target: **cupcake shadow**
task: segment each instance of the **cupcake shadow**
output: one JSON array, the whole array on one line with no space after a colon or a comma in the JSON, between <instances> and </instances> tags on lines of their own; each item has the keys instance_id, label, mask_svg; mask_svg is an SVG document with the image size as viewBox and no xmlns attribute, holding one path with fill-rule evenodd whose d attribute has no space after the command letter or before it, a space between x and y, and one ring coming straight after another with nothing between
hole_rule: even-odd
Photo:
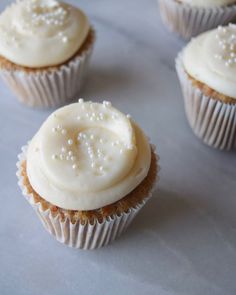
<instances>
[{"instance_id":1,"label":"cupcake shadow","mask_svg":"<svg viewBox=\"0 0 236 295\"><path fill-rule=\"evenodd\" d=\"M157 190L151 199L139 214L125 234L120 237L116 242L106 248L90 254L93 261L105 264L108 259L111 270L121 274L127 275L136 282L144 282L150 286L158 286L160 290L169 290L172 295L178 288L179 294L189 294L189 289L205 288L209 289L213 285L219 287L224 274L225 268L219 269L219 262L221 266L224 262L231 263L232 254L229 250L223 258L222 253L226 246L223 234L225 227L223 222L218 213L214 211L213 204L206 200L199 199L199 196L186 192L178 193L165 190Z\"/></svg>"},{"instance_id":2,"label":"cupcake shadow","mask_svg":"<svg viewBox=\"0 0 236 295\"><path fill-rule=\"evenodd\" d=\"M124 239L129 238L133 235L134 237L137 233L148 231L153 231L157 232L168 224L176 223L181 219L182 220L189 215L191 211L190 206L185 199L186 196L180 196L176 193L158 189L154 193L152 198L146 205L140 213L136 218L133 223L127 231L128 232L124 235Z\"/></svg>"}]
</instances>

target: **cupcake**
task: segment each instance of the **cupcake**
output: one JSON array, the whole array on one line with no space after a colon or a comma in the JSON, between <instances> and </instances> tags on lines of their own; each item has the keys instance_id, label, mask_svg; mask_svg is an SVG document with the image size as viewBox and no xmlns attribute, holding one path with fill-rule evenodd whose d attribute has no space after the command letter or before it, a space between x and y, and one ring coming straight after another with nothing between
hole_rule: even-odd
<instances>
[{"instance_id":1,"label":"cupcake","mask_svg":"<svg viewBox=\"0 0 236 295\"><path fill-rule=\"evenodd\" d=\"M236 0L159 0L160 13L163 21L169 30L179 35L185 39L189 39L202 33L208 30L213 29L220 25L226 25L236 19Z\"/></svg>"},{"instance_id":2,"label":"cupcake","mask_svg":"<svg viewBox=\"0 0 236 295\"><path fill-rule=\"evenodd\" d=\"M85 76L95 40L95 34L85 14L79 9L68 4L52 0L22 0L12 4L4 10L0 16L0 75L6 83L22 103L32 107L53 107L67 103L74 99L79 92Z\"/></svg>"},{"instance_id":3,"label":"cupcake","mask_svg":"<svg viewBox=\"0 0 236 295\"><path fill-rule=\"evenodd\" d=\"M225 27L219 27L211 31L206 32L192 40L180 53L176 60L176 67L183 93L187 118L195 134L206 144L216 148L229 150L235 148L236 144L236 25L231 24Z\"/></svg>"},{"instance_id":4,"label":"cupcake","mask_svg":"<svg viewBox=\"0 0 236 295\"><path fill-rule=\"evenodd\" d=\"M150 198L156 180L158 168L157 162L158 158L153 147L139 126L129 117L112 107L110 102L96 103L84 102L81 98L78 102L59 109L49 116L37 133L19 156L18 169L17 174L20 187L29 202L36 211L44 226L58 241L72 247L83 249L95 249L106 245L119 236L127 227L135 216Z\"/></svg>"}]
</instances>

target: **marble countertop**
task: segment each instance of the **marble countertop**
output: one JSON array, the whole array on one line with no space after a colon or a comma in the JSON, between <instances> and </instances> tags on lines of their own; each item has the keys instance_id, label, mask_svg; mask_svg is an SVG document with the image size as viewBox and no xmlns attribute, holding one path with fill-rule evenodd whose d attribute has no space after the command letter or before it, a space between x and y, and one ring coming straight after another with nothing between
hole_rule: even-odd
<instances>
[{"instance_id":1,"label":"marble countertop","mask_svg":"<svg viewBox=\"0 0 236 295\"><path fill-rule=\"evenodd\" d=\"M87 81L80 96L92 100L111 100L116 107L133 116L151 138L159 153L161 169L159 186L152 199L140 213L125 234L110 246L96 251L81 251L68 248L60 244L45 231L35 213L21 195L17 186L15 162L20 149L34 134L51 111L38 111L20 105L4 85L0 81L0 143L1 181L0 194L1 198L0 215L0 295L20 295L109 294L120 294L196 295L236 295L236 157L234 152L222 152L209 148L201 143L192 133L185 117L181 93L174 67L174 58L184 43L166 31L160 20L156 0L133 0L125 1L103 0L96 1L78 0L70 3L78 3L89 16L97 32L97 42ZM2 0L0 4L0 10L10 1Z\"/></svg>"}]
</instances>

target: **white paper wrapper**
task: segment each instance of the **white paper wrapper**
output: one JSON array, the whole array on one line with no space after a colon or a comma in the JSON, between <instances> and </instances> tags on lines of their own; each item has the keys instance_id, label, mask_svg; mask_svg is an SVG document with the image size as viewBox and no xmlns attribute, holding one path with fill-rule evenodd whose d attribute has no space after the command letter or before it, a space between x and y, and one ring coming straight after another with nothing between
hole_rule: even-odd
<instances>
[{"instance_id":1,"label":"white paper wrapper","mask_svg":"<svg viewBox=\"0 0 236 295\"><path fill-rule=\"evenodd\" d=\"M193 86L184 69L180 52L176 60L176 69L182 89L184 100L186 114L190 125L196 135L206 144L215 148L228 150L236 148L236 104L225 103L204 95L199 88Z\"/></svg>"},{"instance_id":2,"label":"white paper wrapper","mask_svg":"<svg viewBox=\"0 0 236 295\"><path fill-rule=\"evenodd\" d=\"M36 212L46 230L56 238L60 242L69 246L70 247L87 250L91 250L105 246L110 243L122 234L140 210L152 196L152 192L156 186L154 185L152 190L141 203L130 209L127 213L123 213L119 215L114 215L111 217L104 219L102 223L96 222L93 224L88 223L82 224L79 220L73 225L68 218L63 221L62 222L59 216L52 216L50 209L43 210L41 203L36 203L32 195L28 193L27 188L23 185L22 168L22 163L26 158L27 146L23 146L21 155L18 155L17 170L18 184L22 192L26 199L31 205ZM159 159L156 154L157 161ZM153 151L155 148L153 145Z\"/></svg>"},{"instance_id":3,"label":"white paper wrapper","mask_svg":"<svg viewBox=\"0 0 236 295\"><path fill-rule=\"evenodd\" d=\"M220 25L225 25L236 20L236 4L228 6L222 7L205 8L203 7L194 7L187 4L177 2L176 0L159 0L159 4L161 17L163 22L167 27L171 31L179 35L185 39L189 39L200 34L201 33L214 28Z\"/></svg>"},{"instance_id":4,"label":"white paper wrapper","mask_svg":"<svg viewBox=\"0 0 236 295\"><path fill-rule=\"evenodd\" d=\"M0 75L4 81L22 103L31 107L47 108L52 107L57 107L68 103L78 95L84 80L88 67L88 66L95 42L95 33L92 29L93 38L91 45L78 56L54 71L43 71L27 73L28 72L9 70L5 69L0 71Z\"/></svg>"}]
</instances>

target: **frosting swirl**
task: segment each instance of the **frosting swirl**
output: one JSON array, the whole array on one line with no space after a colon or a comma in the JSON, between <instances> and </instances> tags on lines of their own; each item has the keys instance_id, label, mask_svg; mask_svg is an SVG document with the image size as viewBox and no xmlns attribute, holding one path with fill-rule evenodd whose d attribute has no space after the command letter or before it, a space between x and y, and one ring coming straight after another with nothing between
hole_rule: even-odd
<instances>
[{"instance_id":1,"label":"frosting swirl","mask_svg":"<svg viewBox=\"0 0 236 295\"><path fill-rule=\"evenodd\" d=\"M217 7L229 5L235 3L236 3L236 1L234 0L181 0L181 2L188 4L192 6L201 7Z\"/></svg>"},{"instance_id":2,"label":"frosting swirl","mask_svg":"<svg viewBox=\"0 0 236 295\"><path fill-rule=\"evenodd\" d=\"M192 40L186 47L183 52L183 62L186 72L195 79L207 85L222 94L236 99L236 25L230 24L229 26L223 27L219 27L216 29L205 33Z\"/></svg>"},{"instance_id":3,"label":"frosting swirl","mask_svg":"<svg viewBox=\"0 0 236 295\"><path fill-rule=\"evenodd\" d=\"M65 3L61 3L55 0L23 0L17 2L6 8L4 12L0 15L0 55L14 63L19 65L33 68L37 68L56 65L63 63L73 56L78 50L83 43L89 31L89 23L87 18L82 11Z\"/></svg>"},{"instance_id":4,"label":"frosting swirl","mask_svg":"<svg viewBox=\"0 0 236 295\"><path fill-rule=\"evenodd\" d=\"M27 174L30 182L35 191L45 199L53 204L65 209L78 210L93 210L115 202L124 197L142 182L147 175L149 170L151 158L150 146L146 137L140 128L129 118L111 106L110 102L98 103L86 102L81 101L62 108L53 113L45 122L30 143L27 154Z\"/></svg>"}]
</instances>

